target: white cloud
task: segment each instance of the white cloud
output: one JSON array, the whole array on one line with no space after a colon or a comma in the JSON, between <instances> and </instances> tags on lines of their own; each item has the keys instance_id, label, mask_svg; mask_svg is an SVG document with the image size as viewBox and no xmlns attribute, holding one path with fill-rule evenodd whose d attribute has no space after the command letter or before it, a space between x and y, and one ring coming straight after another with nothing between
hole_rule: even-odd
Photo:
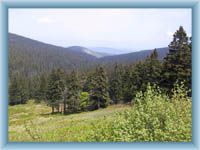
<instances>
[{"instance_id":1,"label":"white cloud","mask_svg":"<svg viewBox=\"0 0 200 150\"><path fill-rule=\"evenodd\" d=\"M172 31L168 30L167 33L166 33L168 37L172 38L174 33Z\"/></svg>"},{"instance_id":2,"label":"white cloud","mask_svg":"<svg viewBox=\"0 0 200 150\"><path fill-rule=\"evenodd\" d=\"M48 16L41 16L43 17L39 17L37 20L38 23L46 23L44 24L54 23L55 21L55 19L51 18Z\"/></svg>"}]
</instances>

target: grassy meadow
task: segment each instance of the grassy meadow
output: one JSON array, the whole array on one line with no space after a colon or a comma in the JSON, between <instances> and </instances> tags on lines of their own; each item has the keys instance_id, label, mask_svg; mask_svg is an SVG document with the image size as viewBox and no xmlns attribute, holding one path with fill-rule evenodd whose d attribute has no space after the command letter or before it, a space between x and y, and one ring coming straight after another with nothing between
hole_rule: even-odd
<instances>
[{"instance_id":1,"label":"grassy meadow","mask_svg":"<svg viewBox=\"0 0 200 150\"><path fill-rule=\"evenodd\" d=\"M27 142L32 141L39 142L37 141L44 142L48 141L51 142L61 142L65 141L69 142L78 141L85 141L88 137L92 130L91 130L94 122L99 121L104 122L105 117L111 121L112 121L113 117L112 116L117 112L125 110L130 109L130 106L126 105L118 105L110 106L105 109L101 109L94 111L68 115L57 114L51 115L51 107L45 106L47 105L43 103L39 104L35 104L34 101L29 101L28 103L23 105L9 106L9 141L14 142L18 142L16 141L23 142L21 141Z\"/></svg>"},{"instance_id":2,"label":"grassy meadow","mask_svg":"<svg viewBox=\"0 0 200 150\"><path fill-rule=\"evenodd\" d=\"M107 108L95 110L96 111L84 112L66 115L60 114L51 114L51 108L44 103L37 104L32 100L25 104L21 105L9 106L9 141L14 142L82 142L133 142L156 141L171 142L169 141L178 142L190 142L192 138L192 102L191 98L187 96L187 92L182 86L178 86L173 90L173 94L169 97L154 86L155 87L148 86L146 92L140 92L136 95L135 102L130 105L121 104L108 106Z\"/></svg>"}]
</instances>

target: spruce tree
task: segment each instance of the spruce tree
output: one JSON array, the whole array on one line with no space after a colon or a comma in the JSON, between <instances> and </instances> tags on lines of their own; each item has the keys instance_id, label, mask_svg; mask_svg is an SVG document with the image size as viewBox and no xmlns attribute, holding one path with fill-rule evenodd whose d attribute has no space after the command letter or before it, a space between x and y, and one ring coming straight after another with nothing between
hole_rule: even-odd
<instances>
[{"instance_id":1,"label":"spruce tree","mask_svg":"<svg viewBox=\"0 0 200 150\"><path fill-rule=\"evenodd\" d=\"M93 88L94 83L94 79L95 73L94 72L90 72L87 77L85 83L83 85L83 91L86 92L90 93Z\"/></svg>"},{"instance_id":2,"label":"spruce tree","mask_svg":"<svg viewBox=\"0 0 200 150\"><path fill-rule=\"evenodd\" d=\"M134 97L136 93L138 91L144 91L146 90L147 82L148 84L147 71L148 73L147 68L145 61L145 60L141 62L140 62L135 65L132 77L132 80L134 80L133 83L134 81L134 85L136 85L136 86L134 93Z\"/></svg>"},{"instance_id":3,"label":"spruce tree","mask_svg":"<svg viewBox=\"0 0 200 150\"><path fill-rule=\"evenodd\" d=\"M140 74L139 73L135 71L135 66L125 66L124 69L122 77L122 90L123 100L125 103L130 102L131 102L134 96L134 95L138 89L137 84L139 84L135 81L137 81L137 77L141 77L136 75ZM138 80L140 81L139 78Z\"/></svg>"},{"instance_id":4,"label":"spruce tree","mask_svg":"<svg viewBox=\"0 0 200 150\"><path fill-rule=\"evenodd\" d=\"M18 81L17 82L17 77L12 77L14 78L10 78L9 87L9 104L12 105L19 104L21 101L20 91L20 87Z\"/></svg>"},{"instance_id":5,"label":"spruce tree","mask_svg":"<svg viewBox=\"0 0 200 150\"><path fill-rule=\"evenodd\" d=\"M106 73L103 68L104 67L97 67L94 76L93 84L93 88L90 95L90 99L91 105L90 103L91 109L95 110L94 109L104 108L108 106L110 101L108 90L108 81Z\"/></svg>"},{"instance_id":6,"label":"spruce tree","mask_svg":"<svg viewBox=\"0 0 200 150\"><path fill-rule=\"evenodd\" d=\"M36 93L36 101L39 102L43 100L44 102L46 99L47 85L47 83L45 75L44 74L40 76L39 85L39 86Z\"/></svg>"},{"instance_id":7,"label":"spruce tree","mask_svg":"<svg viewBox=\"0 0 200 150\"><path fill-rule=\"evenodd\" d=\"M69 82L67 86L66 100L67 110L64 110L65 113L75 113L79 111L80 109L80 96L81 88L80 81L79 81L77 72L75 72L74 69L71 73ZM65 106L65 103L64 104Z\"/></svg>"},{"instance_id":8,"label":"spruce tree","mask_svg":"<svg viewBox=\"0 0 200 150\"><path fill-rule=\"evenodd\" d=\"M122 79L123 71L122 66L121 66L117 64L115 64L114 70L111 76L110 82L109 86L110 84L109 90L110 96L113 102L116 104L122 101L123 97L122 93L123 91Z\"/></svg>"},{"instance_id":9,"label":"spruce tree","mask_svg":"<svg viewBox=\"0 0 200 150\"><path fill-rule=\"evenodd\" d=\"M166 88L168 90L172 89L175 82L178 81L180 82L185 80L187 87L191 89L191 72L192 74L191 68L192 64L191 63L191 58L192 48L186 33L182 26L174 33L173 41L172 41L169 46L169 52L167 56L166 56L163 64L162 79L162 83L161 81L162 86Z\"/></svg>"},{"instance_id":10,"label":"spruce tree","mask_svg":"<svg viewBox=\"0 0 200 150\"><path fill-rule=\"evenodd\" d=\"M156 49L143 61L139 61L139 62L129 66L125 66L124 69L122 77L122 94L123 100L126 104L126 102L131 102L134 98L135 96L138 91L145 91L148 83L154 84L158 84L160 81L161 67L162 67L161 63L158 59L158 54L156 50Z\"/></svg>"},{"instance_id":11,"label":"spruce tree","mask_svg":"<svg viewBox=\"0 0 200 150\"><path fill-rule=\"evenodd\" d=\"M29 97L28 94L28 86L26 82L26 78L21 76L19 75L21 74L16 74L15 77L14 77L10 79L9 88L9 103L10 105L21 104L25 104L27 101Z\"/></svg>"},{"instance_id":12,"label":"spruce tree","mask_svg":"<svg viewBox=\"0 0 200 150\"><path fill-rule=\"evenodd\" d=\"M26 80L26 78L25 77L21 77L20 75L19 80L20 87L19 85L20 93L21 104L25 104L27 102L28 98L28 86Z\"/></svg>"},{"instance_id":13,"label":"spruce tree","mask_svg":"<svg viewBox=\"0 0 200 150\"><path fill-rule=\"evenodd\" d=\"M161 75L161 67L162 67L161 63L158 59L158 54L156 49L154 49L154 50L148 58L147 56L147 59L145 61L145 69L146 79L147 77L146 82L146 87L148 83L153 84L159 84L161 79L160 77Z\"/></svg>"},{"instance_id":14,"label":"spruce tree","mask_svg":"<svg viewBox=\"0 0 200 150\"><path fill-rule=\"evenodd\" d=\"M60 69L56 69L58 70L53 69L49 77L47 91L46 98L47 96L47 102L52 108L52 112L53 114L56 107L57 111L59 111L59 104L62 102L63 98L64 86L65 88L64 83L63 74L64 74L62 70Z\"/></svg>"},{"instance_id":15,"label":"spruce tree","mask_svg":"<svg viewBox=\"0 0 200 150\"><path fill-rule=\"evenodd\" d=\"M40 77L38 76L35 76L31 77L26 81L28 86L28 92L29 98L33 99L37 99L38 94L37 94L39 87L40 82L38 81L40 81Z\"/></svg>"}]
</instances>

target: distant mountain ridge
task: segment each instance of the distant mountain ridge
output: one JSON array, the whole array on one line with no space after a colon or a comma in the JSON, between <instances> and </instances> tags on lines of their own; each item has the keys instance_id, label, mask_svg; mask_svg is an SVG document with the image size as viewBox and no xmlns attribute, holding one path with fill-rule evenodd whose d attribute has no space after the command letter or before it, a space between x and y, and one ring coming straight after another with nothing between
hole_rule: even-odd
<instances>
[{"instance_id":1,"label":"distant mountain ridge","mask_svg":"<svg viewBox=\"0 0 200 150\"><path fill-rule=\"evenodd\" d=\"M9 36L9 65L10 75L14 74L18 72L25 74L27 76L33 76L44 72L48 72L55 68L61 68L65 70L65 71L69 71L75 69L90 69L90 68L100 64L107 64L120 63L127 64L141 60L145 59L153 51L151 50L139 51L126 54L116 55L112 55L108 52L109 53L100 53L95 51L90 48L90 49L80 46L73 46L65 48L64 47L56 46L48 44L35 40L14 34L9 33L8 38ZM163 59L168 52L168 47L164 48L157 48L159 59Z\"/></svg>"},{"instance_id":2,"label":"distant mountain ridge","mask_svg":"<svg viewBox=\"0 0 200 150\"><path fill-rule=\"evenodd\" d=\"M124 53L123 49L119 49L108 47L91 47L90 49L94 50L93 51L105 53L111 56L112 55L118 55L122 53Z\"/></svg>"},{"instance_id":3,"label":"distant mountain ridge","mask_svg":"<svg viewBox=\"0 0 200 150\"><path fill-rule=\"evenodd\" d=\"M94 56L98 58L99 58L111 55L111 54L104 53L93 51L95 50L90 49L80 46L70 46L72 47L67 47L68 50L80 52L89 54L90 55Z\"/></svg>"},{"instance_id":4,"label":"distant mountain ridge","mask_svg":"<svg viewBox=\"0 0 200 150\"><path fill-rule=\"evenodd\" d=\"M111 56L106 56L102 58L99 59L99 61L101 61L105 63L106 64L114 62L117 63L130 63L142 60L144 59L152 53L153 49L151 50L143 50L135 52L127 53L128 54L123 54ZM156 49L158 53L158 59L162 60L167 54L169 51L168 47L163 47L165 48L156 48Z\"/></svg>"}]
</instances>

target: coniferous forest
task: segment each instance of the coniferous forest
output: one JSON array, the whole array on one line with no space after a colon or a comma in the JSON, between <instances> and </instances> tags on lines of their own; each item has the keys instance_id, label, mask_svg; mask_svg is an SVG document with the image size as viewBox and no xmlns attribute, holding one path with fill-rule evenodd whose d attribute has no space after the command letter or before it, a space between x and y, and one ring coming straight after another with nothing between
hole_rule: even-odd
<instances>
[{"instance_id":1,"label":"coniferous forest","mask_svg":"<svg viewBox=\"0 0 200 150\"><path fill-rule=\"evenodd\" d=\"M19 45L16 41L18 40L16 35L9 34L9 97L10 113L15 114L14 108L23 109L30 111L35 111L44 117L44 121L38 126L34 123L34 114L32 119L27 115L22 122L25 140L16 138L15 132L12 126L9 132L11 141L95 141L103 142L122 141L191 141L192 133L192 120L191 116L192 94L192 37L189 37L181 25L174 34L171 42L167 48L161 50L155 49L148 51L141 51L138 57L127 58L122 61L117 60L122 56L111 56L100 58L95 58L81 52L66 50L60 47L56 47L21 37L23 39ZM81 115L99 112L108 111L120 107L120 110L110 115L105 114L102 119L92 120L88 123L83 124L87 118L81 120L82 124L72 121L69 127L62 121L71 116L76 120ZM55 132L54 128L46 130L43 128L51 123L58 127L59 131ZM29 44L34 51L26 50ZM11 120L10 125L16 122ZM74 136L80 131L80 135ZM54 121L52 117L58 119ZM94 115L92 118L99 117ZM39 113L40 109L44 111Z\"/></svg>"}]
</instances>

